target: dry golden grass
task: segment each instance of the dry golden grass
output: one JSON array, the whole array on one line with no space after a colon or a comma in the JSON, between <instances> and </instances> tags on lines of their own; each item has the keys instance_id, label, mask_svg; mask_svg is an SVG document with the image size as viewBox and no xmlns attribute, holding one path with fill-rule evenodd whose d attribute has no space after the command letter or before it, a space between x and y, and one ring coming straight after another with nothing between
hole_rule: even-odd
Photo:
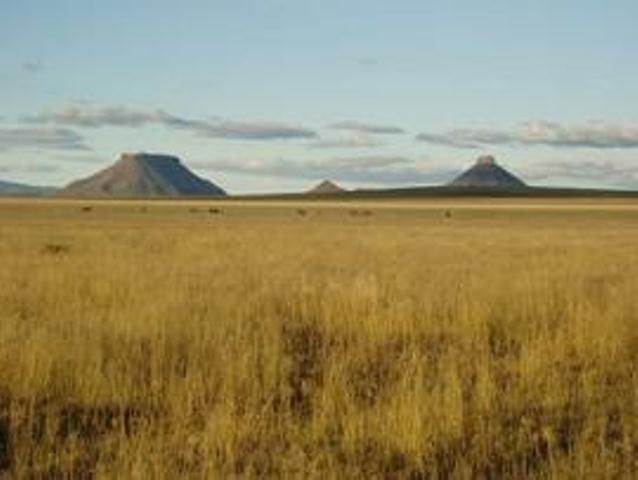
<instances>
[{"instance_id":1,"label":"dry golden grass","mask_svg":"<svg viewBox=\"0 0 638 480\"><path fill-rule=\"evenodd\" d=\"M437 202L336 204L332 203L274 203L2 201L0 213L0 477L71 478L204 478L268 476L331 478L620 478L638 475L638 291L638 204L627 203Z\"/></svg>"}]
</instances>

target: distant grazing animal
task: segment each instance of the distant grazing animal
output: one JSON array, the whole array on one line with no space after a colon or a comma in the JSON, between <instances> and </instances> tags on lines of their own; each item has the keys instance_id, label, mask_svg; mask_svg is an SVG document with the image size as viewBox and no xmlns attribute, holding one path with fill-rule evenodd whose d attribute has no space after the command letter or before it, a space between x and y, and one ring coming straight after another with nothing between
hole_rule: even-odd
<instances>
[{"instance_id":1,"label":"distant grazing animal","mask_svg":"<svg viewBox=\"0 0 638 480\"><path fill-rule=\"evenodd\" d=\"M221 209L220 208L212 207L210 208L209 209L209 213L214 214L221 214L223 213Z\"/></svg>"},{"instance_id":2,"label":"distant grazing animal","mask_svg":"<svg viewBox=\"0 0 638 480\"><path fill-rule=\"evenodd\" d=\"M368 210L350 210L349 214L352 216L362 216L367 217L372 215L372 211Z\"/></svg>"},{"instance_id":3,"label":"distant grazing animal","mask_svg":"<svg viewBox=\"0 0 638 480\"><path fill-rule=\"evenodd\" d=\"M91 206L83 206L81 210L86 213L91 212L93 209L93 207Z\"/></svg>"},{"instance_id":4,"label":"distant grazing animal","mask_svg":"<svg viewBox=\"0 0 638 480\"><path fill-rule=\"evenodd\" d=\"M447 210L444 212L444 216L447 220L448 219L452 218L452 212L449 210Z\"/></svg>"},{"instance_id":5,"label":"distant grazing animal","mask_svg":"<svg viewBox=\"0 0 638 480\"><path fill-rule=\"evenodd\" d=\"M47 244L43 247L42 251L43 253L48 254L57 255L67 253L70 251L70 246L61 244Z\"/></svg>"}]
</instances>

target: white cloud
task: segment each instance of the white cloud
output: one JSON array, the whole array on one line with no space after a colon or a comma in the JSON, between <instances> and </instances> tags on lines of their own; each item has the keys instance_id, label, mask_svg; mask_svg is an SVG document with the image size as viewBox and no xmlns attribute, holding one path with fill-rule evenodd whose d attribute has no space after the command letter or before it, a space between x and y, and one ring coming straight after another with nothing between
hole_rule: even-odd
<instances>
[{"instance_id":1,"label":"white cloud","mask_svg":"<svg viewBox=\"0 0 638 480\"><path fill-rule=\"evenodd\" d=\"M287 159L249 160L213 160L206 162L192 162L193 167L207 171L220 171L258 175L264 175L315 180L326 179L355 182L369 182L385 184L404 184L411 185L437 183L451 179L457 171L428 162L416 162L409 158L398 156L358 156L336 158L325 160L315 160L295 161Z\"/></svg>"},{"instance_id":2,"label":"white cloud","mask_svg":"<svg viewBox=\"0 0 638 480\"><path fill-rule=\"evenodd\" d=\"M531 163L523 168L525 178L532 182L556 181L562 179L595 185L614 185L628 187L635 187L638 182L638 165L632 165L606 160L591 160L579 161L557 160Z\"/></svg>"},{"instance_id":3,"label":"white cloud","mask_svg":"<svg viewBox=\"0 0 638 480\"><path fill-rule=\"evenodd\" d=\"M37 74L41 72L44 68L44 66L41 62L37 61L28 61L23 63L22 64L22 70L27 73L32 74Z\"/></svg>"},{"instance_id":4,"label":"white cloud","mask_svg":"<svg viewBox=\"0 0 638 480\"><path fill-rule=\"evenodd\" d=\"M441 133L421 133L415 138L423 142L460 148L480 148L484 146L506 145L511 146L533 146L540 145L556 147L582 147L598 149L616 149L638 148L638 124L617 124L602 122L591 122L580 125L562 125L558 123L539 120L523 122L511 130L485 129L456 129Z\"/></svg>"},{"instance_id":5,"label":"white cloud","mask_svg":"<svg viewBox=\"0 0 638 480\"><path fill-rule=\"evenodd\" d=\"M309 148L318 149L339 149L372 148L384 146L384 143L366 134L360 134L356 133L352 135L333 138L323 138L309 144Z\"/></svg>"},{"instance_id":6,"label":"white cloud","mask_svg":"<svg viewBox=\"0 0 638 480\"><path fill-rule=\"evenodd\" d=\"M224 121L216 123L208 123L195 129L200 136L218 138L252 140L274 140L297 139L308 139L318 137L317 133L309 129L298 126L287 125L282 123L272 122L243 122Z\"/></svg>"},{"instance_id":7,"label":"white cloud","mask_svg":"<svg viewBox=\"0 0 638 480\"><path fill-rule=\"evenodd\" d=\"M178 129L191 131L200 136L214 138L253 140L262 140L309 139L317 137L317 133L309 129L294 125L289 125L277 122L220 120L214 121L184 118L161 110L150 111L133 109L121 106L105 107L96 107L89 105L83 104L69 107L59 111L47 112L23 117L23 121L27 123L84 128L118 127L137 128L153 124Z\"/></svg>"},{"instance_id":8,"label":"white cloud","mask_svg":"<svg viewBox=\"0 0 638 480\"><path fill-rule=\"evenodd\" d=\"M329 128L336 130L350 131L362 134L387 135L398 134L406 133L404 129L400 127L388 125L380 125L354 121L342 121L329 126Z\"/></svg>"},{"instance_id":9,"label":"white cloud","mask_svg":"<svg viewBox=\"0 0 638 480\"><path fill-rule=\"evenodd\" d=\"M0 150L8 150L30 148L39 149L62 150L91 150L85 144L82 136L72 130L61 128L10 128L6 129L0 129Z\"/></svg>"},{"instance_id":10,"label":"white cloud","mask_svg":"<svg viewBox=\"0 0 638 480\"><path fill-rule=\"evenodd\" d=\"M357 60L357 64L364 67L373 67L379 65L380 63L379 59L378 59L374 57L366 56L368 57L362 57L358 59Z\"/></svg>"}]
</instances>

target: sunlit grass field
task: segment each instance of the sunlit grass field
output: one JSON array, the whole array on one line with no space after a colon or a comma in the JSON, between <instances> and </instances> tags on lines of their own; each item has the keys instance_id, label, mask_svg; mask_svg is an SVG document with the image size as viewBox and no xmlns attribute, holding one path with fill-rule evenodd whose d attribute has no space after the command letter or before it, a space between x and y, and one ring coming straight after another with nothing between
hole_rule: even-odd
<instances>
[{"instance_id":1,"label":"sunlit grass field","mask_svg":"<svg viewBox=\"0 0 638 480\"><path fill-rule=\"evenodd\" d=\"M638 201L480 200L331 202L0 201L0 478L169 478L290 477L334 478L632 478L638 474Z\"/></svg>"}]
</instances>

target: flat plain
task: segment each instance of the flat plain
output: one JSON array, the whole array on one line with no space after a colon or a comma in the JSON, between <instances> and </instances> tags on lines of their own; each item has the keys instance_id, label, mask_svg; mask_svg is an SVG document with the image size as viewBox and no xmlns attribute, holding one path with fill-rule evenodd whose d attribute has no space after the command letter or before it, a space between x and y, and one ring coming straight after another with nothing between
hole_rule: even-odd
<instances>
[{"instance_id":1,"label":"flat plain","mask_svg":"<svg viewBox=\"0 0 638 480\"><path fill-rule=\"evenodd\" d=\"M475 199L383 201L135 201L1 200L0 210L0 478L200 478L233 477L394 478L629 478L638 475L638 200Z\"/></svg>"}]
</instances>

